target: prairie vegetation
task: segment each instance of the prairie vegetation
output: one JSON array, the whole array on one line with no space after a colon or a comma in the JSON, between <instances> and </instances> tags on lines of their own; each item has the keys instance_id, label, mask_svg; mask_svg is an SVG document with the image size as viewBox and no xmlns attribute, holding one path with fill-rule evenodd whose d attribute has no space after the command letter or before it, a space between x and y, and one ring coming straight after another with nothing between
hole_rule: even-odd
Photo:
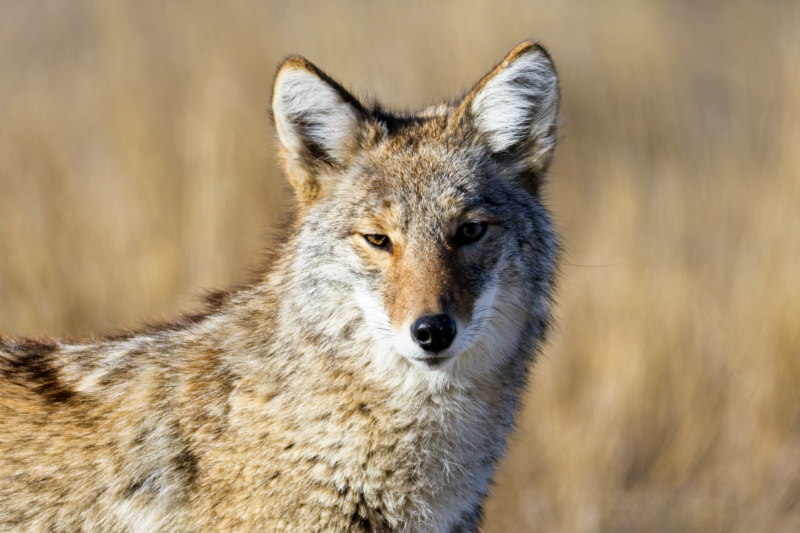
<instances>
[{"instance_id":1,"label":"prairie vegetation","mask_svg":"<svg viewBox=\"0 0 800 533\"><path fill-rule=\"evenodd\" d=\"M0 332L12 335L81 336L167 318L196 305L198 292L245 281L290 200L277 166L267 110L274 68L285 54L302 53L357 93L372 95L394 107L418 107L466 89L518 42L531 36L548 46L562 75L563 139L546 190L566 245L558 306L559 326L537 366L520 422L488 507L487 532L787 532L800 530L800 28L800 6L796 2L578 1L436 2L151 2L59 1L26 3L0 0Z\"/></svg>"}]
</instances>

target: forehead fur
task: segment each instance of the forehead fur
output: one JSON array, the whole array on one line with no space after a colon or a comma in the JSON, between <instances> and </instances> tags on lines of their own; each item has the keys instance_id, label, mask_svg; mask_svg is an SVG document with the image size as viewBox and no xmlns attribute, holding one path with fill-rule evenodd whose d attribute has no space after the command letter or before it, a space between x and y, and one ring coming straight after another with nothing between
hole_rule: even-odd
<instances>
[{"instance_id":1,"label":"forehead fur","mask_svg":"<svg viewBox=\"0 0 800 533\"><path fill-rule=\"evenodd\" d=\"M483 175L482 150L472 144L468 138L453 135L452 131L448 131L447 116L423 117L419 120L394 131L365 151L359 165L354 169L351 183L346 187L352 191L354 187L361 193L354 196L362 200L371 199L365 206L374 214L397 211L396 204L401 204L414 211L425 211L438 218L457 216L481 186L481 180L475 178ZM374 198L382 198L381 202L374 202Z\"/></svg>"}]
</instances>

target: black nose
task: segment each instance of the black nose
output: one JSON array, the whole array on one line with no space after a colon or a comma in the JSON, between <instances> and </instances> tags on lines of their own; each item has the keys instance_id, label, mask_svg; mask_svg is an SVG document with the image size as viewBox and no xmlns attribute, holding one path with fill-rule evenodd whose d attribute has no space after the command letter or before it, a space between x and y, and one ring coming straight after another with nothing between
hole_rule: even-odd
<instances>
[{"instance_id":1,"label":"black nose","mask_svg":"<svg viewBox=\"0 0 800 533\"><path fill-rule=\"evenodd\" d=\"M436 315L428 315L418 318L411 327L411 334L414 339L424 350L436 353L441 351L449 347L456 334L456 326L452 319L446 314L440 314Z\"/></svg>"}]
</instances>

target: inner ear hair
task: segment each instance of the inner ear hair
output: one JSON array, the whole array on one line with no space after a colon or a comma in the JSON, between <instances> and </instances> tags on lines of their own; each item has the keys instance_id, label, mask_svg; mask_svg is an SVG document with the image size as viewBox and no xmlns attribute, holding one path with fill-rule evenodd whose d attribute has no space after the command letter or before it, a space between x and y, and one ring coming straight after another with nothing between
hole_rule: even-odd
<instances>
[{"instance_id":1,"label":"inner ear hair","mask_svg":"<svg viewBox=\"0 0 800 533\"><path fill-rule=\"evenodd\" d=\"M285 149L300 153L304 149L330 162L342 162L346 157L346 151L350 146L359 123L366 114L360 103L341 86L304 58L294 57L285 61L279 69L275 83L273 98L273 115L281 144Z\"/></svg>"},{"instance_id":2,"label":"inner ear hair","mask_svg":"<svg viewBox=\"0 0 800 533\"><path fill-rule=\"evenodd\" d=\"M557 73L552 61L544 48L535 43L525 42L514 49L500 64L481 80L463 100L456 112L457 119L469 124L496 159L511 167L517 167L538 184L551 163L556 142L560 99Z\"/></svg>"},{"instance_id":3,"label":"inner ear hair","mask_svg":"<svg viewBox=\"0 0 800 533\"><path fill-rule=\"evenodd\" d=\"M363 135L362 129L369 115L359 101L340 85L303 57L290 57L280 66L275 80L272 103L272 112L279 141L282 163L291 183L302 198L309 199L317 195L323 185L319 180L321 174L331 169L346 166L358 146Z\"/></svg>"}]
</instances>

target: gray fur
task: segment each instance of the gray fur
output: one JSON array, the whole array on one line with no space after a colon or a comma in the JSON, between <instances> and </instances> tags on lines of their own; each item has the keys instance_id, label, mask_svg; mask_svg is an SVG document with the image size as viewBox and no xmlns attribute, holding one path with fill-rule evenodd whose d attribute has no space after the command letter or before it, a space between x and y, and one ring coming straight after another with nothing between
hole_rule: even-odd
<instances>
[{"instance_id":1,"label":"gray fur","mask_svg":"<svg viewBox=\"0 0 800 533\"><path fill-rule=\"evenodd\" d=\"M503 453L532 361L547 336L558 249L557 239L538 191L554 147L518 132L521 123L531 130L554 132L556 114L549 108L542 126L527 103L511 137L519 146L507 145L499 155L471 104L488 84L498 94L490 80L520 58L556 79L549 57L540 46L524 42L461 101L402 116L366 108L306 60L290 58L277 73L280 81L300 72L303 94L283 94L298 84L277 82L275 102L284 167L297 192L296 217L272 265L250 286L215 297L205 314L113 338L74 343L0 339L0 531L162 531L475 532L494 469ZM455 340L436 364L419 363L408 337L408 321L427 312L450 313L460 328ZM486 236L471 245L455 246L452 234L467 220L488 221ZM305 117L320 110L306 100L317 88L329 95L327 114L344 110L345 116ZM390 236L393 249L378 249L363 240L365 234L381 232ZM492 98L482 98L479 113L489 113Z\"/></svg>"}]
</instances>

